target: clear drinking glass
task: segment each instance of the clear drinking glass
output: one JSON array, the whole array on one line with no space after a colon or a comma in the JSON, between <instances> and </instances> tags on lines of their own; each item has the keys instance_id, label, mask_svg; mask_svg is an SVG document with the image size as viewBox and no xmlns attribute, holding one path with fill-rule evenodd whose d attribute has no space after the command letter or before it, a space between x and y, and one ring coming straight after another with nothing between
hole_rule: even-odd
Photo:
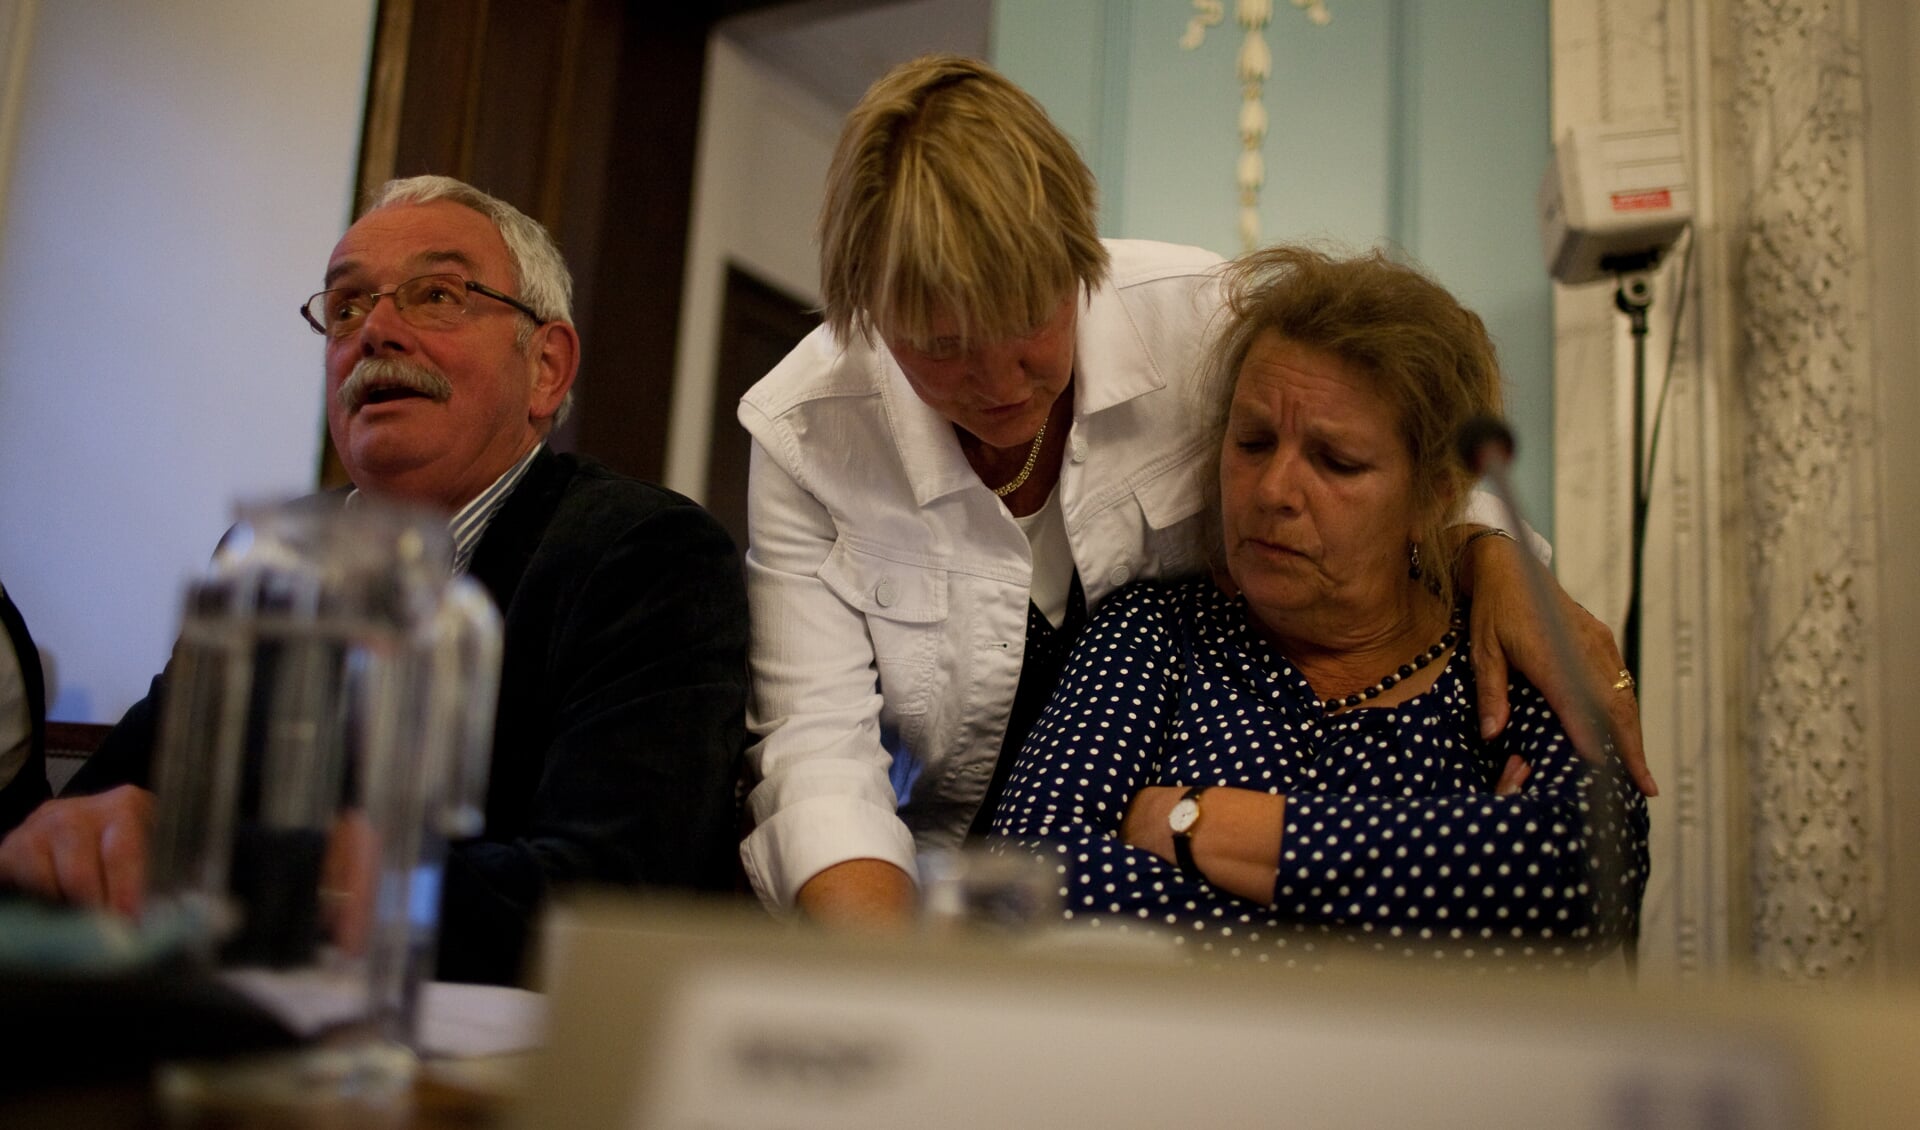
<instances>
[{"instance_id":1,"label":"clear drinking glass","mask_svg":"<svg viewBox=\"0 0 1920 1130\"><path fill-rule=\"evenodd\" d=\"M936 932L967 931L1014 935L1032 935L1058 928L1061 913L1057 865L1052 859L1031 853L1011 843L971 844L959 849L922 852L916 860L921 882L921 919L923 927Z\"/></svg>"},{"instance_id":2,"label":"clear drinking glass","mask_svg":"<svg viewBox=\"0 0 1920 1130\"><path fill-rule=\"evenodd\" d=\"M450 541L444 516L362 499L345 509L306 502L244 508L206 577L189 583L179 640L168 671L156 770L157 812L149 911L204 921L200 958L316 1045L272 1085L319 1092L400 1085L410 1078L420 992L431 973L442 869L448 842L481 830L501 649L500 618L480 585L450 573Z\"/></svg>"}]
</instances>

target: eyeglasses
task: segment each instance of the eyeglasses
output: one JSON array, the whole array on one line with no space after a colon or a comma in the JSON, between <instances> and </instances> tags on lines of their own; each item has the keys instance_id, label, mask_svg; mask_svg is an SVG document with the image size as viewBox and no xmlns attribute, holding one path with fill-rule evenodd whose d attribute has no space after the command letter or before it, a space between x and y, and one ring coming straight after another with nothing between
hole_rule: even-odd
<instances>
[{"instance_id":1,"label":"eyeglasses","mask_svg":"<svg viewBox=\"0 0 1920 1130\"><path fill-rule=\"evenodd\" d=\"M425 329L451 329L473 312L468 294L477 294L505 304L543 325L547 321L523 302L500 291L456 274L445 273L417 276L386 291L369 291L358 288L336 288L315 293L301 306L301 313L316 333L338 338L356 331L380 298L390 296L398 313L410 324Z\"/></svg>"}]
</instances>

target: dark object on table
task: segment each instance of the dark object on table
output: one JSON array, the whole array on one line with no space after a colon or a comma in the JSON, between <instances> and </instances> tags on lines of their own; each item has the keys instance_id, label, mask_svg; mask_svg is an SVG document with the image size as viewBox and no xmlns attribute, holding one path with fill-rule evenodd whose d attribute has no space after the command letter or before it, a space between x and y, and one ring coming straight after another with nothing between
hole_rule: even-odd
<instances>
[{"instance_id":1,"label":"dark object on table","mask_svg":"<svg viewBox=\"0 0 1920 1130\"><path fill-rule=\"evenodd\" d=\"M1 1098L63 1084L144 1077L161 1060L211 1058L296 1045L300 1041L274 1017L185 958L114 974L0 972L0 1091Z\"/></svg>"}]
</instances>

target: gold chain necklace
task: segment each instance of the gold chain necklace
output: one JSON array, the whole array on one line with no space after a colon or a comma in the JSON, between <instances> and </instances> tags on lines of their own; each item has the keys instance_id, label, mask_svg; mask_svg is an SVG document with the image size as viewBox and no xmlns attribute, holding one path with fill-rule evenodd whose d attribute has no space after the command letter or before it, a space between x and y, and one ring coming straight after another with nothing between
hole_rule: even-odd
<instances>
[{"instance_id":1,"label":"gold chain necklace","mask_svg":"<svg viewBox=\"0 0 1920 1130\"><path fill-rule=\"evenodd\" d=\"M1015 478L1003 486L993 489L993 493L998 497L1004 498L1021 487L1028 479L1036 464L1037 458L1041 450L1046 432L1046 425L1044 421L1033 442L1024 465Z\"/></svg>"}]
</instances>

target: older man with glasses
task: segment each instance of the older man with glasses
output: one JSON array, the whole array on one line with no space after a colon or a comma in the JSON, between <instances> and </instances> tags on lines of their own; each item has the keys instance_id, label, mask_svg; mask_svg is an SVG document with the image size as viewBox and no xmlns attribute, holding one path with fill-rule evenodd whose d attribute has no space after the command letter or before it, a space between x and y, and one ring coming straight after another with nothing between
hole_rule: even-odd
<instances>
[{"instance_id":1,"label":"older man with glasses","mask_svg":"<svg viewBox=\"0 0 1920 1130\"><path fill-rule=\"evenodd\" d=\"M731 884L735 830L733 789L744 732L746 609L735 549L718 523L692 501L548 448L544 440L567 411L579 358L568 270L546 230L513 207L449 177L419 177L391 182L333 250L321 289L300 310L324 341L329 431L355 488L332 499L362 493L436 507L450 515L456 565L486 585L505 616L505 649L484 837L454 846L443 891L438 977L508 983L519 976L531 917L552 887L577 882L715 888ZM43 804L0 844L0 882L46 896L136 912L144 889L155 716L164 674L146 700L134 706L61 797Z\"/></svg>"}]
</instances>

